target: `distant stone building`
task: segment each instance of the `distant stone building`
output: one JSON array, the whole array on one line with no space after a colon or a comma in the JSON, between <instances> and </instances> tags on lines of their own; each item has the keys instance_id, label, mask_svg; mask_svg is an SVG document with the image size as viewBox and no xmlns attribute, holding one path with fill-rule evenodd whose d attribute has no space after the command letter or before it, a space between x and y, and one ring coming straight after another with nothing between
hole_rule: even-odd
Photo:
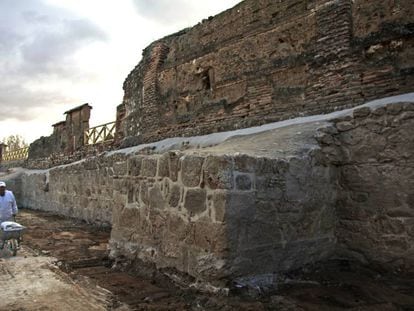
<instances>
[{"instance_id":1,"label":"distant stone building","mask_svg":"<svg viewBox=\"0 0 414 311\"><path fill-rule=\"evenodd\" d=\"M90 112L92 108L89 104L84 104L65 112L66 116L66 123L65 128L67 140L66 152L72 152L79 148L83 146L84 133L89 127Z\"/></svg>"},{"instance_id":2,"label":"distant stone building","mask_svg":"<svg viewBox=\"0 0 414 311\"><path fill-rule=\"evenodd\" d=\"M53 144L60 150L65 150L65 149L67 145L67 140L66 125L66 121L62 121L52 125L53 129L53 134L51 135L55 138Z\"/></svg>"},{"instance_id":3,"label":"distant stone building","mask_svg":"<svg viewBox=\"0 0 414 311\"><path fill-rule=\"evenodd\" d=\"M53 154L60 154L62 153L69 154L80 148L84 145L83 139L85 130L89 129L90 110L93 108L88 104L84 104L65 112L66 120L53 124L53 134L47 137L42 137L32 143L29 149L29 159L45 158Z\"/></svg>"},{"instance_id":4,"label":"distant stone building","mask_svg":"<svg viewBox=\"0 0 414 311\"><path fill-rule=\"evenodd\" d=\"M0 164L1 162L3 157L3 153L5 152L7 145L3 143L0 143Z\"/></svg>"}]
</instances>

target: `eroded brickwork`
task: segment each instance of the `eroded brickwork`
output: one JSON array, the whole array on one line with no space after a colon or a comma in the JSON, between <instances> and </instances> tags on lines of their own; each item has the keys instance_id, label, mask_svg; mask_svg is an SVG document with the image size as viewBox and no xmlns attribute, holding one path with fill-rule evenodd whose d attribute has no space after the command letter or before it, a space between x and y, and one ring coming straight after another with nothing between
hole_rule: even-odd
<instances>
[{"instance_id":1,"label":"eroded brickwork","mask_svg":"<svg viewBox=\"0 0 414 311\"><path fill-rule=\"evenodd\" d=\"M188 30L159 40L145 50L140 64L131 73L124 83L126 114L124 128L125 136L139 136L139 139L131 140L130 144L157 140L167 137L202 134L251 126L302 115L322 113L358 105L367 100L410 91L414 89L413 74L413 29L412 18L414 9L410 0L390 1L354 1L348 0L330 1L326 0L298 1L245 0L235 7Z\"/></svg>"}]
</instances>

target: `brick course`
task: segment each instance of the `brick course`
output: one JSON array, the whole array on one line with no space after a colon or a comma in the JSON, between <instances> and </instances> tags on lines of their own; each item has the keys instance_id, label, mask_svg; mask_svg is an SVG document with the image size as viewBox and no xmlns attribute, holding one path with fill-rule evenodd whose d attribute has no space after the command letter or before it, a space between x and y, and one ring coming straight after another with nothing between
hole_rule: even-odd
<instances>
[{"instance_id":1,"label":"brick course","mask_svg":"<svg viewBox=\"0 0 414 311\"><path fill-rule=\"evenodd\" d=\"M194 27L156 41L144 51L142 60L127 78L124 84L125 95L124 102L126 112L122 127L125 137L140 136L139 142L149 142L169 137L197 135L258 125L303 115L319 114L355 106L372 99L413 91L413 29L412 18L414 9L409 1L352 1L348 0L330 1L326 0L304 1L291 0L280 2L269 0L256 1L247 0L213 18L205 20Z\"/></svg>"}]
</instances>

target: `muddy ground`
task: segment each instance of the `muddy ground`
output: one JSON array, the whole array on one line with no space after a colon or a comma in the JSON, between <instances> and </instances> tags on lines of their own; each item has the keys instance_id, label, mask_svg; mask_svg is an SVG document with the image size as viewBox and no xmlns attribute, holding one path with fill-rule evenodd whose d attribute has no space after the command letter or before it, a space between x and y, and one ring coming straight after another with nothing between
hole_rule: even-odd
<instances>
[{"instance_id":1,"label":"muddy ground","mask_svg":"<svg viewBox=\"0 0 414 311\"><path fill-rule=\"evenodd\" d=\"M153 274L150 278L147 269L133 271L118 263L114 269L114 263L109 261L107 247L110 234L109 229L93 227L81 222L56 216L42 212L22 210L17 221L28 227L21 249L15 258L5 250L0 252L0 310L125 310L371 310L414 310L414 275L402 275L396 271L391 273L345 261L334 261L312 266L284 277L283 282L278 288L264 294L253 290L243 289L231 291L228 297L203 294L176 286L158 274Z\"/></svg>"}]
</instances>

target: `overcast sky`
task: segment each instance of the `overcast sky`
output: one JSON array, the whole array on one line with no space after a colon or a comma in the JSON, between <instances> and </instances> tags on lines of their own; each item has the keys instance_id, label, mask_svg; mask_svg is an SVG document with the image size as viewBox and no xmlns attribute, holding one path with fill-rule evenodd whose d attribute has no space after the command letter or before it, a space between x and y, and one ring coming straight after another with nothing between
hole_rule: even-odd
<instances>
[{"instance_id":1,"label":"overcast sky","mask_svg":"<svg viewBox=\"0 0 414 311\"><path fill-rule=\"evenodd\" d=\"M216 14L237 4L241 0L41 0L0 0L0 139L12 134L20 134L28 143L42 136L49 136L52 131L51 125L65 119L64 112L83 103L90 103L93 107L90 125L94 126L115 120L115 107L121 103L123 94L122 84L127 75L141 59L142 50L153 41L166 35L196 24L204 18Z\"/></svg>"}]
</instances>

